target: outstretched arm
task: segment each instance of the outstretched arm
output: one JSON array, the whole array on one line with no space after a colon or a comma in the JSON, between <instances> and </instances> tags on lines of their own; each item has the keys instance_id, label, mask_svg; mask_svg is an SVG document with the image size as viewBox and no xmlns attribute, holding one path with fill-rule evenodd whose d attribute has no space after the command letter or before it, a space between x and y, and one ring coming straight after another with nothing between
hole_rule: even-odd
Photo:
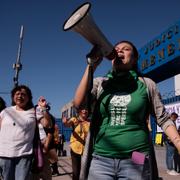
<instances>
[{"instance_id":1,"label":"outstretched arm","mask_svg":"<svg viewBox=\"0 0 180 180\"><path fill-rule=\"evenodd\" d=\"M62 118L62 120L63 124L67 127L72 127L73 125L73 123L71 119L68 120L64 115Z\"/></svg>"},{"instance_id":2,"label":"outstretched arm","mask_svg":"<svg viewBox=\"0 0 180 180\"><path fill-rule=\"evenodd\" d=\"M50 114L47 107L48 107L48 104L46 100L42 95L39 99L38 104L38 108L40 108L43 116L40 120L40 121L44 128L45 127L47 128L52 127L52 123Z\"/></svg>"}]
</instances>

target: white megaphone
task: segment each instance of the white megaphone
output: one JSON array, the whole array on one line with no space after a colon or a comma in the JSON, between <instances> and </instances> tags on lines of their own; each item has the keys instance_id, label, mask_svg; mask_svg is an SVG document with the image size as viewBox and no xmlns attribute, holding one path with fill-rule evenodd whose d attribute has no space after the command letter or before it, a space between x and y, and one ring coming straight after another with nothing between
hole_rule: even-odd
<instances>
[{"instance_id":1,"label":"white megaphone","mask_svg":"<svg viewBox=\"0 0 180 180\"><path fill-rule=\"evenodd\" d=\"M110 60L112 60L115 56L115 54L113 46L107 39L95 23L92 17L89 12L91 5L90 3L84 3L74 11L70 17L66 20L63 26L63 30L66 31L71 29L72 30L79 33L80 34L92 44L99 46L103 55L103 56Z\"/></svg>"}]
</instances>

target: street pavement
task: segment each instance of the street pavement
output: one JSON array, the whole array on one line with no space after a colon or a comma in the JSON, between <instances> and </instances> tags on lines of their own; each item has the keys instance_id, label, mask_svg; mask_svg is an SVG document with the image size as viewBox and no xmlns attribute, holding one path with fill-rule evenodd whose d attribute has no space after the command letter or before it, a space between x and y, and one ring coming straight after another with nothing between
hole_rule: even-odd
<instances>
[{"instance_id":1,"label":"street pavement","mask_svg":"<svg viewBox=\"0 0 180 180\"><path fill-rule=\"evenodd\" d=\"M166 166L166 154L165 156L166 151L165 146L161 147L163 146L156 145L155 147L156 157L158 168L160 177L164 178L162 179L165 180L180 180L180 175L176 176L168 175L166 171L167 171Z\"/></svg>"},{"instance_id":2,"label":"street pavement","mask_svg":"<svg viewBox=\"0 0 180 180\"><path fill-rule=\"evenodd\" d=\"M66 142L64 150L65 148L67 152L67 156L63 157L59 157L59 159L58 163L60 175L59 176L55 176L51 179L56 180L71 180L72 178L71 158L70 156L69 149L69 143L68 145ZM164 179L162 180L180 180L180 175L176 176L168 175L166 171L165 155L166 149L165 151L165 146L163 146L155 145L155 149L157 162L159 171L159 175Z\"/></svg>"}]
</instances>

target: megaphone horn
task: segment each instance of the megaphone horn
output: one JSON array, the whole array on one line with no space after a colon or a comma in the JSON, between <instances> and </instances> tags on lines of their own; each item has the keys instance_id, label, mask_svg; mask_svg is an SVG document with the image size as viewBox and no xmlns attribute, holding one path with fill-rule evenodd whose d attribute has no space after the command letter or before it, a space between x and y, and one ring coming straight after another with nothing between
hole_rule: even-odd
<instances>
[{"instance_id":1,"label":"megaphone horn","mask_svg":"<svg viewBox=\"0 0 180 180\"><path fill-rule=\"evenodd\" d=\"M90 3L84 3L74 11L70 17L66 20L63 26L63 30L66 31L71 29L72 30L80 34L86 39L93 45L96 45L100 47L104 57L108 58L110 60L114 58L115 56L113 46L107 39L95 23L92 17L89 12L91 5Z\"/></svg>"}]
</instances>

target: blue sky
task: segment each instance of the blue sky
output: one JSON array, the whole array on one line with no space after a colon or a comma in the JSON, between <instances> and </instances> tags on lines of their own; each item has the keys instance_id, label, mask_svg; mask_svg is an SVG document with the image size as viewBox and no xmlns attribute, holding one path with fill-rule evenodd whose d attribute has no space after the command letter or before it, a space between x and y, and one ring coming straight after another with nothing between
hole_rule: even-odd
<instances>
[{"instance_id":1,"label":"blue sky","mask_svg":"<svg viewBox=\"0 0 180 180\"><path fill-rule=\"evenodd\" d=\"M10 94L4 94L1 92L10 92L14 85L13 80L15 72L12 66L16 61L18 51L20 27L24 24L24 35L21 58L21 62L23 67L19 75L19 84L24 84L30 87L32 91L34 104L35 104L39 96L44 95L51 104L52 109L51 111L56 117L60 117L60 110L62 106L71 100L83 73L86 65L86 61L85 57L92 47L90 43L77 33L72 31L63 31L63 25L65 21L76 8L86 1L78 0L1 0L0 3L0 91L1 95L6 101L8 106L11 103ZM180 4L180 0L173 0L169 1L163 0L103 0L89 0L92 6L90 11L96 23L107 38L113 44L124 39L132 41L136 46L139 49L174 23L180 20L180 15L179 10ZM111 67L111 62L105 59L97 70L95 76L104 75ZM169 86L166 85L166 92L170 91L172 86L171 81Z\"/></svg>"}]
</instances>

